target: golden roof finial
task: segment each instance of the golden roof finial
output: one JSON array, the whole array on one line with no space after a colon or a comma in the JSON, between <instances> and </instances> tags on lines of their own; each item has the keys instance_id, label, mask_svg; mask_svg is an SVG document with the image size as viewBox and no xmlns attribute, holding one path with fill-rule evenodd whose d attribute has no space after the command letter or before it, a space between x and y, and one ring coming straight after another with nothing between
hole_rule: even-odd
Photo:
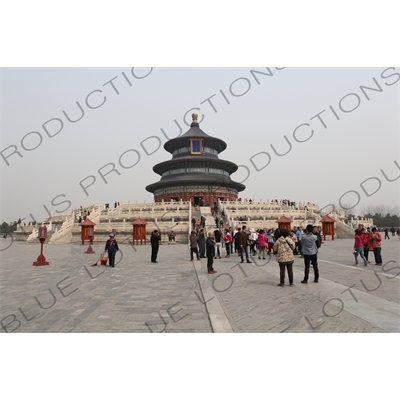
<instances>
[{"instance_id":1,"label":"golden roof finial","mask_svg":"<svg viewBox=\"0 0 400 400\"><path fill-rule=\"evenodd\" d=\"M193 122L197 123L198 121L197 122L198 117L198 113L192 113L192 122Z\"/></svg>"}]
</instances>

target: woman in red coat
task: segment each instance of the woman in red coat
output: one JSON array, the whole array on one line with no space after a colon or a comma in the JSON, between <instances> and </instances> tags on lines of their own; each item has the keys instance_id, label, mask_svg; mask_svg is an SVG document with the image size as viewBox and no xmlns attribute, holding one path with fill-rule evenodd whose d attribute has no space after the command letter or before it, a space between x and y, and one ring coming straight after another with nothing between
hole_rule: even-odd
<instances>
[{"instance_id":1,"label":"woman in red coat","mask_svg":"<svg viewBox=\"0 0 400 400\"><path fill-rule=\"evenodd\" d=\"M225 258L229 258L230 256L231 244L233 240L233 239L228 229L225 229L225 234L223 238L224 241L227 254L226 254Z\"/></svg>"}]
</instances>

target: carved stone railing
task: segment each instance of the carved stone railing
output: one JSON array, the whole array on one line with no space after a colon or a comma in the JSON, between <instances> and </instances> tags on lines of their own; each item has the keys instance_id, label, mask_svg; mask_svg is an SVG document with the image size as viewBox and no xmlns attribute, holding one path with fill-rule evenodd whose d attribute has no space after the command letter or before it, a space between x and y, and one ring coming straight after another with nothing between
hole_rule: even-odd
<instances>
[{"instance_id":1,"label":"carved stone railing","mask_svg":"<svg viewBox=\"0 0 400 400\"><path fill-rule=\"evenodd\" d=\"M26 240L27 242L31 242L35 241L38 237L38 227L36 227L38 226L34 227L32 233L28 236Z\"/></svg>"},{"instance_id":2,"label":"carved stone railing","mask_svg":"<svg viewBox=\"0 0 400 400\"><path fill-rule=\"evenodd\" d=\"M64 243L66 243L70 242L70 237L66 237L71 234L75 223L75 215L71 214L64 222L60 228L55 231L49 241L49 244Z\"/></svg>"}]
</instances>

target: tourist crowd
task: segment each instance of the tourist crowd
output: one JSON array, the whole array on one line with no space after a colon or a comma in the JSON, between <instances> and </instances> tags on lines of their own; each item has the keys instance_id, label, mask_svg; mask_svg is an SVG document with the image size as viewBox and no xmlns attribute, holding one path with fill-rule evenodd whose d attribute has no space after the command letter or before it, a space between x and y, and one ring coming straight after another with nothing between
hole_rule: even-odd
<instances>
[{"instance_id":1,"label":"tourist crowd","mask_svg":"<svg viewBox=\"0 0 400 400\"><path fill-rule=\"evenodd\" d=\"M249 229L244 225L240 227L222 229L216 220L216 230L207 232L202 228L192 230L190 237L190 247L191 261L195 253L198 259L207 257L207 267L209 275L218 272L213 269L214 260L222 258L222 248L225 248L225 259L235 255L240 258L240 262L252 263L250 256L258 256L258 259L266 259L266 255L275 254L280 270L280 281L279 286L285 286L285 272L288 272L289 285L293 286L293 264L296 255L304 259L304 277L301 283L308 283L310 265L313 268L315 284L319 280L318 257L318 250L323 243L321 227L308 224L304 230L298 226L291 230L283 229ZM376 228L360 228L355 231L354 253L355 265L358 265L358 256L360 256L366 266L370 263L368 259L369 253L373 252L376 265L382 266L381 242L382 238ZM400 239L400 232L398 233Z\"/></svg>"},{"instance_id":2,"label":"tourist crowd","mask_svg":"<svg viewBox=\"0 0 400 400\"><path fill-rule=\"evenodd\" d=\"M279 286L284 286L285 270L288 270L289 285L293 286L293 268L294 256L298 255L305 260L305 274L302 283L307 283L311 264L314 271L314 282L318 282L319 276L317 257L318 249L322 245L321 229L316 226L309 225L303 230L299 226L290 231L283 229L249 229L244 225L240 227L222 229L216 220L216 230L205 233L205 228L193 229L190 236L190 248L191 262L195 253L197 258L207 258L207 267L209 275L216 273L213 267L214 260L222 258L222 248L225 248L225 258L229 258L235 254L242 262L252 263L249 256L256 256L260 259L266 259L266 255L275 254L280 268L280 281Z\"/></svg>"}]
</instances>

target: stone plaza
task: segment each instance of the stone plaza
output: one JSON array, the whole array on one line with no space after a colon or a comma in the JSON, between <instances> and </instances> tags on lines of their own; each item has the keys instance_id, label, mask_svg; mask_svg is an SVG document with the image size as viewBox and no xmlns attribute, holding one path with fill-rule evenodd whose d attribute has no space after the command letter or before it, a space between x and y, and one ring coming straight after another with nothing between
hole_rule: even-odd
<instances>
[{"instance_id":1,"label":"stone plaza","mask_svg":"<svg viewBox=\"0 0 400 400\"><path fill-rule=\"evenodd\" d=\"M355 226L373 226L372 219L355 220L347 218L345 211L308 202L281 200L256 201L238 198L246 186L230 178L238 168L237 164L218 158L227 146L225 142L202 131L197 120L198 114L192 113L193 122L186 133L165 143L163 148L172 155L171 159L155 165L153 169L161 179L145 188L154 195L154 203L115 202L113 209L109 204L74 208L70 214L49 216L43 223L19 221L13 234L3 239L0 246L1 264L1 332L174 332L178 333L285 332L399 332L400 243L396 237L383 241L383 265L354 266L353 249ZM208 275L205 259L189 261L188 241L191 230L200 229L201 220L205 232L243 225L255 229L289 229L322 224L321 231L327 239L319 252L320 279L318 283L300 284L303 278L304 260L297 256L294 263L295 287L278 287L279 269L274 255L261 259L252 256L252 263L242 264L235 253L229 258L214 259L216 274ZM99 259L110 232L116 235L120 247L115 268L99 265ZM157 264L150 261L149 235L157 229L162 239ZM50 266L32 266L39 253L39 240L43 242L47 237L44 253ZM93 246L95 254L87 254L85 240Z\"/></svg>"},{"instance_id":2,"label":"stone plaza","mask_svg":"<svg viewBox=\"0 0 400 400\"><path fill-rule=\"evenodd\" d=\"M214 267L218 272L212 276L207 274L206 259L191 262L187 244L164 244L160 247L157 264L150 263L150 246L121 243L115 268L99 265L91 266L97 262L104 247L102 243L94 243L95 254L85 254L87 246L78 244L44 245L44 254L51 265L39 267L32 266L40 251L40 244L13 241L10 237L1 240L1 332L57 332L196 333L226 333L233 332L264 333L324 333L400 332L400 242L397 237L382 241L383 266L376 266L371 253L369 266L353 266L353 239L326 240L318 253L320 276L319 283L312 283L313 273L311 267L309 284L302 284L304 265L303 259L296 255L294 265L294 286L279 287L279 268L274 255L264 260L252 257L252 264L241 264L237 254L225 259L225 249L222 249L222 258L214 260Z\"/></svg>"}]
</instances>

